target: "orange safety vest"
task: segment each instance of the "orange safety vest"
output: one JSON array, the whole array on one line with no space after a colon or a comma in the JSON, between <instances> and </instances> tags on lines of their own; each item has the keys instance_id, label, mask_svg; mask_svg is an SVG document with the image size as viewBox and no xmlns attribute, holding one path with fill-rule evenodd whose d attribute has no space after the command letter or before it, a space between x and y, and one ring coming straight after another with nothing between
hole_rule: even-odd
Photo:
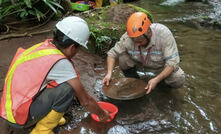
<instances>
[{"instance_id":1,"label":"orange safety vest","mask_svg":"<svg viewBox=\"0 0 221 134\"><path fill-rule=\"evenodd\" d=\"M66 58L61 51L60 51L50 43L50 38L44 42L37 44L25 50L21 48L18 49L13 59L6 76L1 100L0 111L0 116L12 123L15 123L23 126L26 122L28 117L29 111L30 106L35 96L39 91L42 85L42 84L50 70L56 62L62 59Z\"/></svg>"}]
</instances>

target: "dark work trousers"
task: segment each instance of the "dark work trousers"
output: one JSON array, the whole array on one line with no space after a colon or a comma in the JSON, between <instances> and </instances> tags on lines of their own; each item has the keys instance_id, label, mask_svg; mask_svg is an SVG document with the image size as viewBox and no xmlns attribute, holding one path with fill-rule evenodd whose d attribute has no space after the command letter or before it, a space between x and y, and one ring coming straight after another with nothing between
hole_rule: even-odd
<instances>
[{"instance_id":1,"label":"dark work trousers","mask_svg":"<svg viewBox=\"0 0 221 134\"><path fill-rule=\"evenodd\" d=\"M137 71L136 67L131 67L131 68L123 70L122 71L125 77L137 78L138 80L140 78L136 71Z\"/></svg>"},{"instance_id":2,"label":"dark work trousers","mask_svg":"<svg viewBox=\"0 0 221 134\"><path fill-rule=\"evenodd\" d=\"M35 124L40 120L46 116L51 110L55 110L57 112L62 113L66 112L73 101L73 98L74 92L72 88L68 83L65 82L61 84L54 88L46 88L41 92L39 93L32 103L30 107L29 115L28 120L24 126L22 126L15 124L10 124L14 127L21 128L26 128L31 126Z\"/></svg>"}]
</instances>

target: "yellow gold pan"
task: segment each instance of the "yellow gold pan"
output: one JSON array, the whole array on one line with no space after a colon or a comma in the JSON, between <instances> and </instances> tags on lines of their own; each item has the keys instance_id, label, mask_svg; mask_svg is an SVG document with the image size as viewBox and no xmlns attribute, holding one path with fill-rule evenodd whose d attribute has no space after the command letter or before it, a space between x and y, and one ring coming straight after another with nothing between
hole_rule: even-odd
<instances>
[{"instance_id":1,"label":"yellow gold pan","mask_svg":"<svg viewBox=\"0 0 221 134\"><path fill-rule=\"evenodd\" d=\"M122 100L126 100L135 99L144 96L146 92L146 90L144 89L147 84L145 81L139 79L131 78L118 78L111 80L109 86L106 86L106 85L102 87L103 93L108 97L113 99Z\"/></svg>"}]
</instances>

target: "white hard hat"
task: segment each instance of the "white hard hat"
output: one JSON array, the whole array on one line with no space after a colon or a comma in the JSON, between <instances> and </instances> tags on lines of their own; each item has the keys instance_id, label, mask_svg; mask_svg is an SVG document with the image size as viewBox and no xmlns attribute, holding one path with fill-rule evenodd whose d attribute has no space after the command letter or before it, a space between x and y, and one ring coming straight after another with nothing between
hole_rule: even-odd
<instances>
[{"instance_id":1,"label":"white hard hat","mask_svg":"<svg viewBox=\"0 0 221 134\"><path fill-rule=\"evenodd\" d=\"M87 22L80 18L75 16L70 16L68 17L67 17L60 21L56 24L56 28L59 30L71 39L78 43L86 48L87 48L87 44L89 36L90 32L89 34L89 29L87 23Z\"/></svg>"}]
</instances>

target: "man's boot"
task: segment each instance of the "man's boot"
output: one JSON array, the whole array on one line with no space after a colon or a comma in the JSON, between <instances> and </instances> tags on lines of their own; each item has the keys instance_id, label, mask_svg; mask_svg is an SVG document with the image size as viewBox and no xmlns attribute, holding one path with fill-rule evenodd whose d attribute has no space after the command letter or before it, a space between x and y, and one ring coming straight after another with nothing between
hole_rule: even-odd
<instances>
[{"instance_id":1,"label":"man's boot","mask_svg":"<svg viewBox=\"0 0 221 134\"><path fill-rule=\"evenodd\" d=\"M59 122L63 116L65 114L63 113L59 113L53 110L51 110L46 116L37 123L35 127L31 132L30 134L54 134L54 132L52 131L59 123Z\"/></svg>"},{"instance_id":2,"label":"man's boot","mask_svg":"<svg viewBox=\"0 0 221 134\"><path fill-rule=\"evenodd\" d=\"M118 4L118 0L109 0L111 6L114 6Z\"/></svg>"},{"instance_id":3,"label":"man's boot","mask_svg":"<svg viewBox=\"0 0 221 134\"><path fill-rule=\"evenodd\" d=\"M101 8L103 3L103 0L95 0L95 8Z\"/></svg>"}]
</instances>

